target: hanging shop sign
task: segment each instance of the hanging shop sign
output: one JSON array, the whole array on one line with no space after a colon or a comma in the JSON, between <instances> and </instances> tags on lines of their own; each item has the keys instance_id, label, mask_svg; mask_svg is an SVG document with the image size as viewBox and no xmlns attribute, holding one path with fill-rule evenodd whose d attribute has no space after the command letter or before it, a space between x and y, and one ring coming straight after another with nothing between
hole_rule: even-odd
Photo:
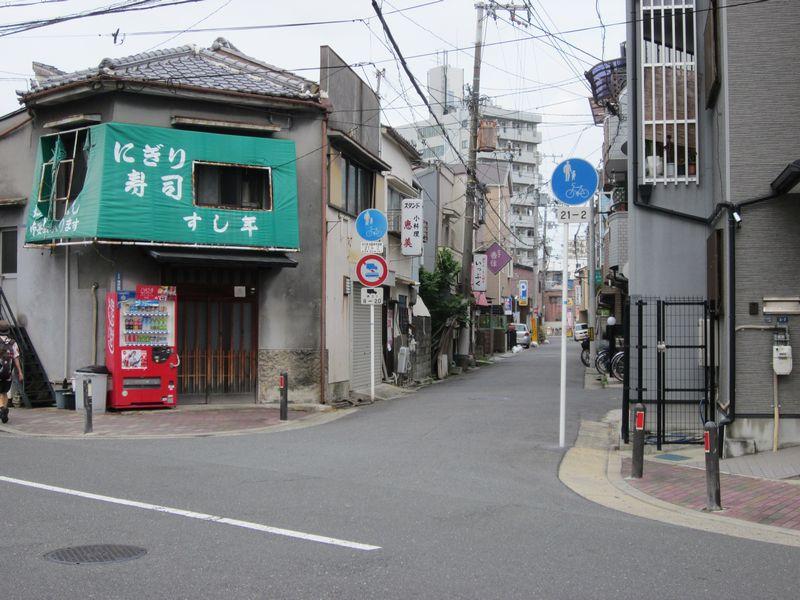
<instances>
[{"instance_id":1,"label":"hanging shop sign","mask_svg":"<svg viewBox=\"0 0 800 600\"><path fill-rule=\"evenodd\" d=\"M487 264L490 271L494 274L496 274L511 261L511 256L495 241L489 248L486 253L487 257Z\"/></svg>"},{"instance_id":2,"label":"hanging shop sign","mask_svg":"<svg viewBox=\"0 0 800 600\"><path fill-rule=\"evenodd\" d=\"M472 272L472 291L477 292L485 292L487 289L487 263L488 259L486 254L476 254L473 259Z\"/></svg>"},{"instance_id":3,"label":"hanging shop sign","mask_svg":"<svg viewBox=\"0 0 800 600\"><path fill-rule=\"evenodd\" d=\"M528 280L519 280L518 287L518 302L519 306L528 306Z\"/></svg>"},{"instance_id":4,"label":"hanging shop sign","mask_svg":"<svg viewBox=\"0 0 800 600\"><path fill-rule=\"evenodd\" d=\"M401 253L405 256L420 256L423 252L424 226L422 198L403 198L401 205Z\"/></svg>"}]
</instances>

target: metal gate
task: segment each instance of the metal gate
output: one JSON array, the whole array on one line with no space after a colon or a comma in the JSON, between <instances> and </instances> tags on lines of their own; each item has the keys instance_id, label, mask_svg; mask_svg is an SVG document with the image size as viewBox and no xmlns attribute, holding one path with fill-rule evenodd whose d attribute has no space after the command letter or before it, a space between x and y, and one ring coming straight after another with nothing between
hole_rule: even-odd
<instances>
[{"instance_id":1,"label":"metal gate","mask_svg":"<svg viewBox=\"0 0 800 600\"><path fill-rule=\"evenodd\" d=\"M663 444L684 443L703 443L703 423L714 418L716 363L714 320L707 300L694 298L650 298L632 297L626 309L624 327L628 361L623 396L623 438L628 442L630 431L630 403L643 403L647 409L646 428L646 442L657 446L660 451Z\"/></svg>"}]
</instances>

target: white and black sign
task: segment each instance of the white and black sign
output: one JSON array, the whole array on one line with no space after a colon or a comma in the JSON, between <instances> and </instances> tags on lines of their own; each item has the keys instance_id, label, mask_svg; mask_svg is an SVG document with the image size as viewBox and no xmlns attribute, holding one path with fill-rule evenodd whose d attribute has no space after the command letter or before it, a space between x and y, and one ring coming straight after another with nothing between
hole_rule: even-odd
<instances>
[{"instance_id":1,"label":"white and black sign","mask_svg":"<svg viewBox=\"0 0 800 600\"><path fill-rule=\"evenodd\" d=\"M361 287L361 304L368 305L383 305L384 293L383 288L373 288Z\"/></svg>"},{"instance_id":2,"label":"white and black sign","mask_svg":"<svg viewBox=\"0 0 800 600\"><path fill-rule=\"evenodd\" d=\"M589 219L589 209L584 207L572 207L566 206L557 208L558 219L560 223L587 223Z\"/></svg>"}]
</instances>

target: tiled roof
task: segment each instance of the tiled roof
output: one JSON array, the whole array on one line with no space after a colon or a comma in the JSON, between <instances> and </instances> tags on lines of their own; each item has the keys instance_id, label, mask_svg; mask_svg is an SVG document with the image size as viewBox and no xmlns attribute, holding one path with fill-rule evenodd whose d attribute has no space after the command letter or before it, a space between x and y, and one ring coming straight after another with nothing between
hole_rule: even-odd
<instances>
[{"instance_id":1,"label":"tiled roof","mask_svg":"<svg viewBox=\"0 0 800 600\"><path fill-rule=\"evenodd\" d=\"M156 50L115 59L106 58L96 67L73 72L53 75L34 82L30 91L18 93L22 101L47 90L53 90L69 84L96 79L130 80L139 82L146 81L189 86L224 92L233 92L311 100L319 99L319 88L316 83L243 54L224 38L218 38L209 49L187 45L170 49Z\"/></svg>"}]
</instances>

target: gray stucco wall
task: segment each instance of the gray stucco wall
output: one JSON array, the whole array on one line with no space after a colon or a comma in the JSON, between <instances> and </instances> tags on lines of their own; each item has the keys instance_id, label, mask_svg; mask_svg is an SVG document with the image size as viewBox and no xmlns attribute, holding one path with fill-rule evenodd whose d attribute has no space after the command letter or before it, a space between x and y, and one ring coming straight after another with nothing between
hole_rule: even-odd
<instances>
[{"instance_id":1,"label":"gray stucco wall","mask_svg":"<svg viewBox=\"0 0 800 600\"><path fill-rule=\"evenodd\" d=\"M764 296L800 296L800 194L766 204L756 205L745 211L741 228L737 230L736 243L737 286L736 303L736 326L776 324L773 316L768 324L763 315L752 316L748 315L748 304L755 301L761 310ZM742 331L736 334L737 352L737 413L772 413L772 356L773 334L767 331ZM800 366L796 365L793 375L779 377L779 397L783 413L800 415ZM795 360L800 362L800 316L789 316L790 332Z\"/></svg>"},{"instance_id":2,"label":"gray stucco wall","mask_svg":"<svg viewBox=\"0 0 800 600\"><path fill-rule=\"evenodd\" d=\"M727 39L725 58L728 69L723 75L729 96L730 128L730 198L736 203L771 193L769 184L789 162L800 158L800 140L793 125L800 121L800 80L792 75L796 70L797 49L800 45L800 2L776 3L759 7L744 6L724 11L724 32ZM736 233L736 325L765 324L764 317L748 315L748 302L760 302L764 296L799 296L800 289L800 195L744 208L742 222ZM771 332L737 332L736 391L736 414L772 412ZM779 378L779 398L782 413L800 415L800 371L795 370L794 374ZM794 355L800 357L798 319L790 316ZM800 436L794 435L795 443L800 442Z\"/></svg>"},{"instance_id":3,"label":"gray stucco wall","mask_svg":"<svg viewBox=\"0 0 800 600\"><path fill-rule=\"evenodd\" d=\"M297 161L298 183L298 210L300 218L300 252L291 256L299 262L296 269L266 270L260 273L259 373L269 373L272 363L290 367L291 382L299 386L293 399L297 401L317 401L319 397L319 342L321 294L321 192L322 158L316 150L322 145L321 114L316 112L304 113L241 107L231 104L192 101L175 97L151 97L126 93L111 93L58 106L37 109L33 123L0 141L0 170L3 174L3 196L28 196L31 190L35 151L41 134L54 132L40 128L44 122L79 113L99 113L103 119L170 128L170 118L177 115L265 124L270 117L285 128L273 136L295 140L297 156L307 155ZM60 380L64 375L64 249L22 248L27 210L17 208L0 208L0 228L15 225L19 228L18 276L4 284L4 288L22 320L26 321L33 342L51 379ZM159 266L137 248L90 247L70 248L70 338L67 373L90 362L92 345L92 281L99 283L98 362L104 362L103 346L105 326L103 305L106 291L113 288L115 271L122 271L124 288L131 289L138 283L159 283ZM261 401L269 399L268 390L259 385Z\"/></svg>"}]
</instances>

